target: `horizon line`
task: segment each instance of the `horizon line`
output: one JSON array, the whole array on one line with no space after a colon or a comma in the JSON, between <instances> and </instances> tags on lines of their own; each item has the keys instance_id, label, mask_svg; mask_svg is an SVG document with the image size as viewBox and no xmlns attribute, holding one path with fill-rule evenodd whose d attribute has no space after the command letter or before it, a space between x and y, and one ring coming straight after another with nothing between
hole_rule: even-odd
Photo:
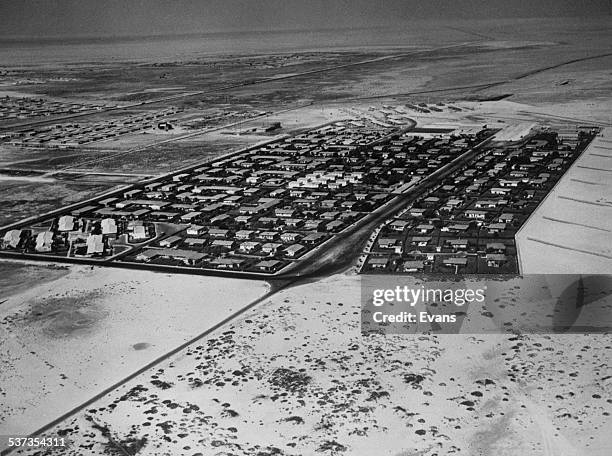
<instances>
[{"instance_id":1,"label":"horizon line","mask_svg":"<svg viewBox=\"0 0 612 456\"><path fill-rule=\"evenodd\" d=\"M390 24L357 24L353 26L329 27L297 28L293 27L287 28L267 28L214 30L210 31L195 31L177 33L173 32L151 33L101 33L65 35L58 34L38 35L20 35L10 34L4 35L0 33L0 42L62 41L76 41L81 40L86 41L109 40L131 40L151 38L175 38L227 34L272 33L307 32L346 31L369 29L395 29L407 25L418 23L459 23L522 20L537 20L588 19L601 20L606 19L609 15L598 16L586 15L579 16L512 16L492 18L475 18L471 19L461 18L417 18Z\"/></svg>"}]
</instances>

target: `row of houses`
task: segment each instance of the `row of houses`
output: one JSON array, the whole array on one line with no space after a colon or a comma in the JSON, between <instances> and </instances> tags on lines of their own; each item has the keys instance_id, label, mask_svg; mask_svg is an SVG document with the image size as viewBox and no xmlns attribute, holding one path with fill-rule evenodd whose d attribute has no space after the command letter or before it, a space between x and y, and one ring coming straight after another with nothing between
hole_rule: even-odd
<instances>
[{"instance_id":1,"label":"row of houses","mask_svg":"<svg viewBox=\"0 0 612 456\"><path fill-rule=\"evenodd\" d=\"M48 100L43 98L5 96L0 98L0 121L4 120L11 121L9 120L25 119L62 114L74 114L98 108L100 107L96 105L77 103L68 103Z\"/></svg>"},{"instance_id":2,"label":"row of houses","mask_svg":"<svg viewBox=\"0 0 612 456\"><path fill-rule=\"evenodd\" d=\"M55 146L74 147L102 140L107 140L124 135L134 133L153 128L156 124L160 124L159 120L179 112L174 108L168 108L162 110L107 120L84 124L78 123L67 123L41 127L34 127L28 130L22 130L11 135L10 144L18 146Z\"/></svg>"},{"instance_id":3,"label":"row of houses","mask_svg":"<svg viewBox=\"0 0 612 456\"><path fill-rule=\"evenodd\" d=\"M141 262L167 265L192 267L231 271L243 271L267 273L273 273L278 271L288 263L278 259L268 259L260 260L236 256L232 256L214 257L201 252L189 250L170 248L147 248L142 251L136 256L136 260Z\"/></svg>"},{"instance_id":4,"label":"row of houses","mask_svg":"<svg viewBox=\"0 0 612 456\"><path fill-rule=\"evenodd\" d=\"M115 253L115 245L120 244L131 245L135 246L152 239L156 236L156 225L138 220L120 221L111 218L99 219L80 218L73 215L64 215L50 221L49 226L39 226L31 228L6 230L2 238L0 247L5 250L19 251L25 253L41 253L65 256L98 257L105 257Z\"/></svg>"},{"instance_id":5,"label":"row of houses","mask_svg":"<svg viewBox=\"0 0 612 456\"><path fill-rule=\"evenodd\" d=\"M484 149L474 162L457 171L415 201L396 218L385 222L373 246L364 271L487 273L518 273L514 235L592 138L586 134L572 147L558 140L554 132L547 131L526 139L522 144L505 147L497 146Z\"/></svg>"},{"instance_id":6,"label":"row of houses","mask_svg":"<svg viewBox=\"0 0 612 456\"><path fill-rule=\"evenodd\" d=\"M81 238L100 236L105 247L100 254L107 257L116 253L118 245L126 253L124 261L152 262L220 269L243 268L274 270L298 259L391 198L389 193L374 191L363 180L365 159L377 153L366 145L380 139L389 132L378 129L365 129L361 131L347 123L338 123L314 132L309 132L225 157L155 181L143 184L67 211L56 219L40 222L53 239L45 249L32 247L32 242L7 244L6 248L36 253L71 255L70 239L80 242ZM320 177L325 169L330 169L326 188L299 188L290 183L302 178ZM331 185L332 181L344 182L348 185ZM346 160L350 154L355 154L356 161Z\"/></svg>"}]
</instances>

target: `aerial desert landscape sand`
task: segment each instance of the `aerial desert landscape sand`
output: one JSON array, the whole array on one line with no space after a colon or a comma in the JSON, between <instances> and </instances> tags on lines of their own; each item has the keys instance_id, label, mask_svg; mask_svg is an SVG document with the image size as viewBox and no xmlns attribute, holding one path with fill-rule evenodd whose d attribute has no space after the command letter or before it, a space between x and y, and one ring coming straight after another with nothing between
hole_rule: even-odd
<instances>
[{"instance_id":1,"label":"aerial desert landscape sand","mask_svg":"<svg viewBox=\"0 0 612 456\"><path fill-rule=\"evenodd\" d=\"M432 326L411 334L362 334L362 280L355 263L370 232L351 234L344 248L308 252L304 275L256 280L186 274L114 267L98 256L100 266L19 260L16 251L0 261L0 452L6 448L8 435L65 437L67 447L16 449L10 453L34 456L309 456L313 455L466 456L607 456L611 454L612 370L611 297L610 275L612 91L609 15L587 17L419 21L389 27L231 32L153 36L57 38L7 38L0 47L0 97L28 97L83 104L91 114L3 120L0 150L0 227L143 180L207 161L275 138L280 140L341 119L365 124L390 106L403 108L405 123L394 124L398 130L416 125L415 136L434 138L440 130L477 131L487 125L496 141L517 142L536 131L586 128L603 129L524 224L516 239L521 274L574 273L533 279L537 289L523 290L518 278L499 280L500 299L466 309L460 334L440 334ZM52 124L81 123L80 129L155 114L171 106L173 113L145 128L74 146L71 127L60 126L56 146L18 142L33 135L11 130L56 128ZM576 326L570 334L550 329L558 321ZM158 127L163 119L174 125L172 132ZM373 219L363 230L381 226ZM405 275L407 284L422 280ZM563 296L572 306L558 306Z\"/></svg>"},{"instance_id":2,"label":"aerial desert landscape sand","mask_svg":"<svg viewBox=\"0 0 612 456\"><path fill-rule=\"evenodd\" d=\"M29 433L89 399L94 391L99 392L176 347L205 331L266 293L270 288L263 282L190 276L183 276L179 282L170 274L74 266L50 268L44 265L5 261L2 265L3 280L0 314L0 380L2 399L0 426L2 434Z\"/></svg>"},{"instance_id":3,"label":"aerial desert landscape sand","mask_svg":"<svg viewBox=\"0 0 612 456\"><path fill-rule=\"evenodd\" d=\"M90 406L52 431L76 442L72 448L53 451L44 454L119 454L117 448L138 449L149 455L238 455L371 454L412 455L471 454L590 455L605 456L612 441L606 425L612 410L610 356L610 339L599 335L553 334L530 335L496 334L361 336L359 325L359 277L341 274L280 292L207 339L194 344Z\"/></svg>"}]
</instances>

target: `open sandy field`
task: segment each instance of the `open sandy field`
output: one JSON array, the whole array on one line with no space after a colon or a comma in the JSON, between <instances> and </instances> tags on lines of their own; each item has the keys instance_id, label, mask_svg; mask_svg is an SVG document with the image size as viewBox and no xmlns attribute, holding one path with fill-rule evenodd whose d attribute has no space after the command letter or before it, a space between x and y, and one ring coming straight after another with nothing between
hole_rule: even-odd
<instances>
[{"instance_id":1,"label":"open sandy field","mask_svg":"<svg viewBox=\"0 0 612 456\"><path fill-rule=\"evenodd\" d=\"M359 328L359 278L351 275L340 275L280 292L236 321L116 390L52 431L76 441L72 448L45 454L88 455L112 454L124 448L134 454L161 455L274 455L339 454L440 455L444 454L487 455L607 455L612 441L606 427L612 407L610 362L612 338L601 335L447 335L361 336Z\"/></svg>"},{"instance_id":2,"label":"open sandy field","mask_svg":"<svg viewBox=\"0 0 612 456\"><path fill-rule=\"evenodd\" d=\"M168 274L139 271L71 266L59 267L5 261L0 264L2 274L0 294L0 434L28 434L186 341L201 333L267 292L268 286L263 282L188 276L177 277Z\"/></svg>"},{"instance_id":3,"label":"open sandy field","mask_svg":"<svg viewBox=\"0 0 612 456\"><path fill-rule=\"evenodd\" d=\"M0 226L19 221L24 218L49 211L65 205L72 204L111 190L114 187L102 184L94 185L87 183L81 184L77 182L65 182L54 180L42 182L28 179L16 179L4 180L0 175L0 204L2 204L2 211L0 211Z\"/></svg>"}]
</instances>

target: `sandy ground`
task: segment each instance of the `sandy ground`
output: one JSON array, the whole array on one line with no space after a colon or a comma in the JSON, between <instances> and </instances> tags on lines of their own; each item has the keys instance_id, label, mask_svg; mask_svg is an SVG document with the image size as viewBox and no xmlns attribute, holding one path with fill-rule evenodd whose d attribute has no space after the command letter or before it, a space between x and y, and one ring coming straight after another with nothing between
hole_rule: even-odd
<instances>
[{"instance_id":1,"label":"sandy ground","mask_svg":"<svg viewBox=\"0 0 612 456\"><path fill-rule=\"evenodd\" d=\"M510 125L505 127L495 135L495 140L500 141L519 141L526 137L530 132L536 125L535 123L517 123L519 124Z\"/></svg>"},{"instance_id":2,"label":"sandy ground","mask_svg":"<svg viewBox=\"0 0 612 456\"><path fill-rule=\"evenodd\" d=\"M612 409L610 360L612 341L609 336L563 335L518 336L510 335L447 335L361 336L359 325L360 279L353 275L340 275L283 291L235 322L125 385L54 430L77 442L75 446L46 454L79 455L122 454L120 447L134 454L161 455L371 455L608 455L612 439L606 427Z\"/></svg>"},{"instance_id":3,"label":"sandy ground","mask_svg":"<svg viewBox=\"0 0 612 456\"><path fill-rule=\"evenodd\" d=\"M470 115L479 116L483 119L495 119L500 122L536 122L540 125L575 124L589 124L593 122L598 122L608 126L612 124L610 116L610 107L612 103L612 98L607 97L564 103L527 103L504 100L491 102L468 102L460 103L459 106L464 106L472 111Z\"/></svg>"},{"instance_id":4,"label":"sandy ground","mask_svg":"<svg viewBox=\"0 0 612 456\"><path fill-rule=\"evenodd\" d=\"M265 293L269 286L263 282L193 276L176 276L160 273L74 266L62 268L3 262L0 301L0 434L28 434L150 362L207 329Z\"/></svg>"},{"instance_id":5,"label":"sandy ground","mask_svg":"<svg viewBox=\"0 0 612 456\"><path fill-rule=\"evenodd\" d=\"M41 214L56 209L60 207L78 202L111 190L115 187L103 182L89 183L80 183L76 181L60 181L42 182L30 181L26 178L25 180L0 180L0 205L2 209L0 213L0 226L7 225L31 216Z\"/></svg>"},{"instance_id":6,"label":"sandy ground","mask_svg":"<svg viewBox=\"0 0 612 456\"><path fill-rule=\"evenodd\" d=\"M264 122L268 123L277 122L281 122L281 127L285 130L294 130L306 128L312 128L330 122L347 119L348 115L341 108L332 104L318 105L317 106L305 105L292 109L283 110L277 113L273 113L264 117L255 119L251 121L243 123L238 130L260 125Z\"/></svg>"},{"instance_id":7,"label":"sandy ground","mask_svg":"<svg viewBox=\"0 0 612 456\"><path fill-rule=\"evenodd\" d=\"M533 214L517 235L517 241L522 273L562 273L611 274L612 268L612 128L606 128L589 146Z\"/></svg>"}]
</instances>

